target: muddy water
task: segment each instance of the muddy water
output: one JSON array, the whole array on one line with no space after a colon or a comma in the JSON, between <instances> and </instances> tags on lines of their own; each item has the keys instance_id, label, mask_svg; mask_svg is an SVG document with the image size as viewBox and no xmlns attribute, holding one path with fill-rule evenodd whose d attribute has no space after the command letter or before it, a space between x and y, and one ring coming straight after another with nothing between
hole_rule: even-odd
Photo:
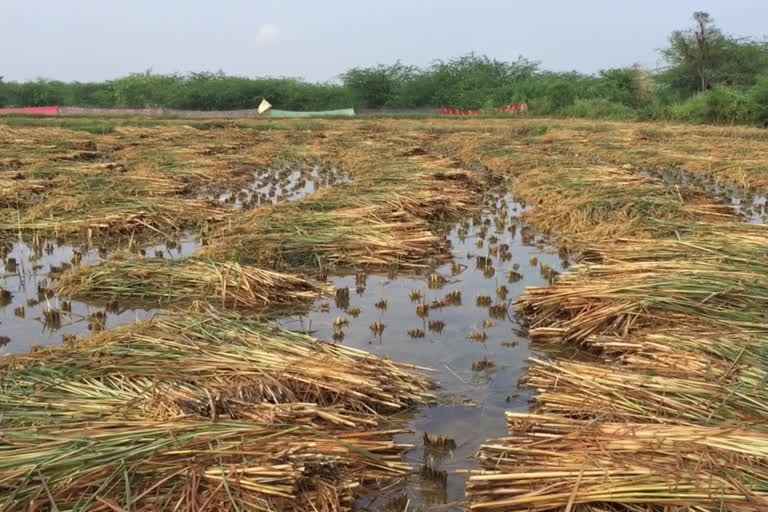
<instances>
[{"instance_id":1,"label":"muddy water","mask_svg":"<svg viewBox=\"0 0 768 512\"><path fill-rule=\"evenodd\" d=\"M111 327L120 323L125 323L147 315L149 311L118 311L105 312L106 308L75 301L67 302L52 294L49 287L61 269L77 263L79 258L82 265L100 260L99 249L77 249L69 245L56 246L54 241L42 240L35 244L22 242L13 244L4 259L4 272L0 285L6 292L6 300L0 301L0 334L10 339L0 350L0 354L27 351L33 345L50 345L59 343L64 335L75 335Z\"/></svg>"},{"instance_id":2,"label":"muddy water","mask_svg":"<svg viewBox=\"0 0 768 512\"><path fill-rule=\"evenodd\" d=\"M202 245L193 234L188 231L178 240L136 248L121 246L100 249L60 244L55 239L40 239L17 242L5 247L0 266L0 355L27 351L34 345L51 345L61 342L63 336L73 335L86 336L93 332L138 320L160 313L160 309L137 308L99 302L66 301L56 296L48 289L58 273L73 265L96 264L115 251L154 258L177 259L193 255ZM340 169L317 162L285 162L275 167L263 167L256 170L250 183L243 189L223 188L200 195L229 205L234 209L249 209L285 201L296 201L320 189L348 181L349 175Z\"/></svg>"},{"instance_id":3,"label":"muddy water","mask_svg":"<svg viewBox=\"0 0 768 512\"><path fill-rule=\"evenodd\" d=\"M665 170L646 170L645 175L661 180L666 185L694 186L700 188L716 197L724 203L732 206L737 214L743 217L745 221L754 224L763 224L768 223L768 207L766 195L751 192L743 188L726 183L715 181L697 174L678 169L669 169Z\"/></svg>"},{"instance_id":4,"label":"muddy water","mask_svg":"<svg viewBox=\"0 0 768 512\"><path fill-rule=\"evenodd\" d=\"M768 224L768 197L765 195L748 193L740 190L733 192L724 198L731 203L735 208L737 212L744 216L746 221L753 224Z\"/></svg>"},{"instance_id":5,"label":"muddy water","mask_svg":"<svg viewBox=\"0 0 768 512\"><path fill-rule=\"evenodd\" d=\"M250 209L286 201L295 201L321 189L349 181L349 175L344 171L336 167L327 165L322 162L286 162L275 167L271 166L257 169L253 174L253 179L247 186L235 189L227 187L206 191L200 198L213 199L223 203L231 204L236 210Z\"/></svg>"},{"instance_id":6,"label":"muddy water","mask_svg":"<svg viewBox=\"0 0 768 512\"><path fill-rule=\"evenodd\" d=\"M361 506L379 509L388 499L403 498L424 507L459 508L464 486L464 470L474 467L472 456L484 440L505 434L504 411L510 409L527 410L529 393L516 387L526 359L532 353L525 327L510 305L526 286L547 284L550 273L563 271L561 256L519 219L524 209L507 195L490 197L482 214L446 229L445 235L453 246L454 260L414 276L363 274L330 277L339 294L332 300L318 300L311 315L281 318L280 323L289 328L312 332L314 336L361 348L397 360L435 369L432 375L441 384L435 404L402 414L413 433L398 440L414 445L405 458L417 468L432 467L439 478L423 478L419 472L375 498L362 500ZM63 334L84 334L158 314L161 310L107 308L104 303L71 302L71 311L66 311L61 299L43 291L62 266L75 263L94 264L114 250L129 251L125 246L105 250L59 245L48 239L35 243L13 243L4 261L13 258L18 263L15 271L6 271L0 285L12 295L0 309L0 334L10 337L10 342L0 349L0 354L27 351L32 344L59 344ZM139 252L150 258L179 258L193 254L200 246L192 235L171 243L144 247ZM455 443L455 448L436 449L424 445L423 433L444 436ZM46 320L44 310L55 309L61 314L57 324ZM24 317L13 312L24 305ZM440 471L446 473L443 483Z\"/></svg>"},{"instance_id":7,"label":"muddy water","mask_svg":"<svg viewBox=\"0 0 768 512\"><path fill-rule=\"evenodd\" d=\"M72 335L86 336L97 331L149 317L160 312L156 309L122 307L119 303L89 302L63 299L53 293L49 288L60 272L74 265L96 264L113 251L128 253L133 252L126 247L114 247L109 250L60 244L52 239L40 239L34 242L16 242L6 248L1 267L4 271L0 280L0 288L6 291L6 299L0 301L0 335L9 338L0 348L0 355L27 351L34 345L53 345L61 342L63 336ZM163 244L148 246L134 251L152 258L178 259L193 254L201 245L189 234L180 240Z\"/></svg>"},{"instance_id":8,"label":"muddy water","mask_svg":"<svg viewBox=\"0 0 768 512\"><path fill-rule=\"evenodd\" d=\"M561 272L564 264L557 253L540 242L540 238L517 218L523 209L508 196L491 199L492 206L467 224L454 226L447 235L454 248L454 262L432 269L423 276L351 275L331 279L337 290L348 289L348 299L343 291L332 301L318 301L315 311L308 316L283 319L281 323L291 329L308 330L318 337L361 348L397 360L432 368L440 386L438 404L410 412L409 424L414 433L399 440L415 445L406 457L416 468L426 464L447 473L446 485L414 475L405 484L366 506L377 508L387 499L405 492L412 503L427 506L456 503L463 498L464 475L456 471L473 467L471 458L483 440L505 434L504 410L527 410L529 394L517 387L518 380L531 351L524 324L510 305L526 286L547 284L548 278L542 275L542 264ZM455 440L456 449L436 450L424 446L423 432Z\"/></svg>"},{"instance_id":9,"label":"muddy water","mask_svg":"<svg viewBox=\"0 0 768 512\"><path fill-rule=\"evenodd\" d=\"M353 274L329 278L339 292L334 299L317 301L311 314L281 318L280 323L291 329L307 331L318 337L361 348L400 361L433 368L432 376L441 384L435 404L402 414L413 433L397 440L414 445L405 457L415 468L430 467L438 478L423 477L420 471L374 498L361 499L361 507L380 509L393 499L405 500L420 508L460 509L464 485L464 470L474 467L472 456L484 440L505 434L504 410L527 410L530 394L517 386L526 358L537 350L529 345L524 323L511 305L528 285L545 285L551 276L546 269L561 273L565 263L559 254L519 219L524 209L507 195L490 196L482 214L446 229L446 236L454 250L454 260L415 276ZM104 250L60 244L44 238L36 243L17 242L7 248L0 287L9 293L0 296L0 336L8 336L9 342L0 337L0 354L28 351L32 344L50 345L61 342L62 335L83 335L161 313L158 309L131 309L72 300L69 306L45 290L65 265L97 263L114 250L130 252L125 246ZM299 199L315 191L349 179L345 174L334 168L313 164L256 171L250 184L244 188L207 191L205 196L241 209ZM700 186L734 205L751 223L765 220L767 199L726 185L702 182L698 177L682 172L655 173L654 177L668 184ZM191 255L201 246L191 233L172 243L148 246L136 251L150 258L174 259ZM424 445L423 433L447 438L456 445L441 450ZM46 311L59 311L58 319L46 318Z\"/></svg>"}]
</instances>

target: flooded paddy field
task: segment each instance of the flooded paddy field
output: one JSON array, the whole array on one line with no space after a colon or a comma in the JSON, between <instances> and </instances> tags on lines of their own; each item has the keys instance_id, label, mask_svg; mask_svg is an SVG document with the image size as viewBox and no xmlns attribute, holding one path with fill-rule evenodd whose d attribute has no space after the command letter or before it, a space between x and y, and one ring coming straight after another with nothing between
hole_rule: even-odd
<instances>
[{"instance_id":1,"label":"flooded paddy field","mask_svg":"<svg viewBox=\"0 0 768 512\"><path fill-rule=\"evenodd\" d=\"M447 234L454 256L451 262L436 267L422 275L410 276L370 274L363 272L345 276L328 276L336 291L332 300L320 299L311 314L280 319L280 323L289 329L310 331L312 335L361 348L379 355L433 369L440 386L437 403L410 414L409 426L415 433L401 438L415 447L406 454L406 460L416 467L428 466L446 473L447 481L437 485L428 478L412 477L404 487L411 500L432 505L456 504L462 500L465 475L456 471L470 467L473 455L484 439L504 434L503 426L496 420L508 409L527 409L530 393L516 385L531 351L525 320L510 306L528 285L544 285L567 265L567 256L542 240L531 227L519 220L523 208L506 195L490 198L482 214L466 220L451 228ZM423 438L424 434L449 438L451 449L433 449ZM382 503L393 497L388 494L376 502Z\"/></svg>"},{"instance_id":2,"label":"flooded paddy field","mask_svg":"<svg viewBox=\"0 0 768 512\"><path fill-rule=\"evenodd\" d=\"M764 341L768 286L766 277L765 178L754 164L755 137L751 130L698 127L691 134L663 125L535 120L398 120L222 123L214 126L171 121L142 126L125 123L110 134L93 135L57 128L0 127L0 234L3 246L0 316L0 421L3 431L0 503L11 510L39 502L45 511L108 503L125 510L235 510L552 510L571 507L654 510L666 503L757 510L765 504L767 466ZM696 465L706 451L718 465ZM744 150L743 160L733 158L733 147Z\"/></svg>"},{"instance_id":3,"label":"flooded paddy field","mask_svg":"<svg viewBox=\"0 0 768 512\"><path fill-rule=\"evenodd\" d=\"M0 350L0 354L28 351L31 347L56 345L68 336L83 335L149 317L160 312L159 308L132 307L115 300L103 300L83 301L63 297L54 290L52 286L60 274L76 266L97 264L114 252L132 254L129 248L112 247L109 251L104 248L90 248L86 245L75 247L68 244L58 245L57 239L43 239L10 243L5 251L2 287L5 292L1 317L3 331L8 340ZM154 259L177 259L191 254L201 246L192 238L160 244L154 244L134 250L137 255Z\"/></svg>"}]
</instances>

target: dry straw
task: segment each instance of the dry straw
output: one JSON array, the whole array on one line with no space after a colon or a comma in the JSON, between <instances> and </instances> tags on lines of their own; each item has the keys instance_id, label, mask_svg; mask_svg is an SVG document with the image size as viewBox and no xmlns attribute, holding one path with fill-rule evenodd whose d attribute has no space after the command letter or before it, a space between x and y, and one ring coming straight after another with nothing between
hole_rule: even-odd
<instances>
[{"instance_id":1,"label":"dry straw","mask_svg":"<svg viewBox=\"0 0 768 512\"><path fill-rule=\"evenodd\" d=\"M113 510L158 510L173 507L182 510L337 510L350 507L360 484L404 475L410 469L400 459L407 446L392 441L399 430L379 430L380 417L432 398L428 390L435 385L414 367L395 363L355 349L328 343L244 317L211 310L174 314L101 333L90 339L5 359L0 366L0 404L3 441L0 448L0 505L7 510L21 510L40 503L52 510L88 510L105 506Z\"/></svg>"},{"instance_id":2,"label":"dry straw","mask_svg":"<svg viewBox=\"0 0 768 512\"><path fill-rule=\"evenodd\" d=\"M471 471L466 489L470 510L486 511L543 510L571 509L575 506L588 505L594 510L610 510L617 506L640 510L663 506L716 507L757 512L768 507L768 431L755 432L734 427L671 425L636 422L611 423L599 420L576 420L557 415L545 415L506 412L510 436L489 441L480 448L477 458L483 470Z\"/></svg>"},{"instance_id":3,"label":"dry straw","mask_svg":"<svg viewBox=\"0 0 768 512\"><path fill-rule=\"evenodd\" d=\"M192 258L168 262L139 259L112 259L95 266L76 267L62 274L55 283L55 290L65 296L131 299L140 299L162 302L205 300L226 305L255 307L276 306L309 301L328 291L328 287L307 280L299 276L270 271L251 266L242 266L236 263L220 263Z\"/></svg>"}]
</instances>

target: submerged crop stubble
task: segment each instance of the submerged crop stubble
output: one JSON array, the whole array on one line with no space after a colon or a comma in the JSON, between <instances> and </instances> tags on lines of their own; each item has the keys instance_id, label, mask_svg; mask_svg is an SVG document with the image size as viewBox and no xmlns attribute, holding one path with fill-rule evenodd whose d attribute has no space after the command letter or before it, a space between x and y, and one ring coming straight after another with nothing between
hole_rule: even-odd
<instances>
[{"instance_id":1,"label":"submerged crop stubble","mask_svg":"<svg viewBox=\"0 0 768 512\"><path fill-rule=\"evenodd\" d=\"M362 482L387 482L410 471L400 458L408 448L393 441L401 426L385 427L386 415L431 400L434 383L413 367L281 329L245 312L214 311L200 300L222 307L304 303L326 288L310 278L331 278L361 294L381 282L370 303L339 303L334 311L316 300L317 318L337 318L326 334L344 344L395 336L398 358L416 358L414 348L458 332L443 308L479 308L491 318L459 328L468 366L458 371L442 363L462 384L477 385L505 372L487 352L514 301L531 322L533 340L579 344L576 361L531 360L525 382L536 389L534 413L508 413L509 436L487 442L476 455L481 469L470 474L466 489L471 510L617 509L654 510L663 507L765 509L765 388L766 227L740 221L764 217L765 174L754 153L759 140L751 130L557 120L317 121L310 130L279 120L271 131L239 130L226 123L201 130L170 120L153 129L124 124L100 136L49 128L0 128L0 235L5 239L53 236L77 238L92 248L117 237L129 240L173 239L188 228L196 230L204 247L193 257L171 262L123 257L50 275L54 285L37 291L52 300L55 290L107 300L139 297L193 308L1 362L4 439L0 476L3 505L21 508L33 502L60 509L83 503L118 509L164 508L169 503L186 510L332 510L351 507ZM455 475L444 471L432 450L422 464L422 503L445 502ZM483 280L495 281L488 291L457 287L471 258ZM713 194L712 180L744 189L740 210ZM510 191L531 209L487 197L488 187L511 179ZM377 271L411 276L403 292L387 296ZM539 250L555 239L566 274ZM550 283L516 295L531 270ZM291 171L290 161L328 162L312 171ZM535 250L522 256L509 243L516 236ZM407 329L397 321L404 308L419 324ZM469 253L453 259L449 240ZM446 239L445 221L460 222ZM502 348L519 346L506 332ZM510 389L495 389L494 395L518 396ZM309 190L301 179L321 180ZM78 430L88 432L87 452ZM494 217L478 216L485 204Z\"/></svg>"}]
</instances>

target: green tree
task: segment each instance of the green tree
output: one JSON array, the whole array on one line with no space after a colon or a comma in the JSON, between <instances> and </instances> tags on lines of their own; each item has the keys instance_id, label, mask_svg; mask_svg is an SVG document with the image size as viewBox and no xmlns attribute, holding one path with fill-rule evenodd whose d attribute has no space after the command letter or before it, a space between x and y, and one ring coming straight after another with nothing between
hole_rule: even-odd
<instances>
[{"instance_id":1,"label":"green tree","mask_svg":"<svg viewBox=\"0 0 768 512\"><path fill-rule=\"evenodd\" d=\"M695 12L693 16L696 24L692 29L673 31L669 38L669 46L660 52L669 66L658 77L660 82L683 97L708 90L717 85L728 85L740 87L749 87L756 84L757 77L764 73L766 62L768 62L768 44L764 41L758 41L725 35L714 23L712 17L707 12Z\"/></svg>"},{"instance_id":2,"label":"green tree","mask_svg":"<svg viewBox=\"0 0 768 512\"><path fill-rule=\"evenodd\" d=\"M389 66L381 65L365 68L353 68L340 76L344 85L351 91L355 100L355 105L367 108L379 108L390 104L397 95L399 87L414 73L415 68L403 65L399 61Z\"/></svg>"},{"instance_id":3,"label":"green tree","mask_svg":"<svg viewBox=\"0 0 768 512\"><path fill-rule=\"evenodd\" d=\"M514 86L532 77L538 68L538 64L521 57L513 62L505 62L471 53L464 56L444 61L437 61L425 72L432 84L432 106L442 105L463 108L477 108L486 107L489 102L499 106L514 100ZM502 90L506 91L503 98L497 93Z\"/></svg>"},{"instance_id":4,"label":"green tree","mask_svg":"<svg viewBox=\"0 0 768 512\"><path fill-rule=\"evenodd\" d=\"M718 83L737 87L751 87L758 83L759 79L765 76L768 68L768 42L756 40L749 38L740 38L728 36L723 47L724 57L716 76Z\"/></svg>"},{"instance_id":5,"label":"green tree","mask_svg":"<svg viewBox=\"0 0 768 512\"><path fill-rule=\"evenodd\" d=\"M697 11L692 15L697 25L693 28L683 31L677 30L672 32L669 39L670 47L662 51L663 56L673 66L681 68L689 74L695 75L697 82L697 90L702 91L712 88L716 69L720 64L723 57L723 47L725 43L725 37L720 30L714 25L714 21L707 12Z\"/></svg>"}]
</instances>

